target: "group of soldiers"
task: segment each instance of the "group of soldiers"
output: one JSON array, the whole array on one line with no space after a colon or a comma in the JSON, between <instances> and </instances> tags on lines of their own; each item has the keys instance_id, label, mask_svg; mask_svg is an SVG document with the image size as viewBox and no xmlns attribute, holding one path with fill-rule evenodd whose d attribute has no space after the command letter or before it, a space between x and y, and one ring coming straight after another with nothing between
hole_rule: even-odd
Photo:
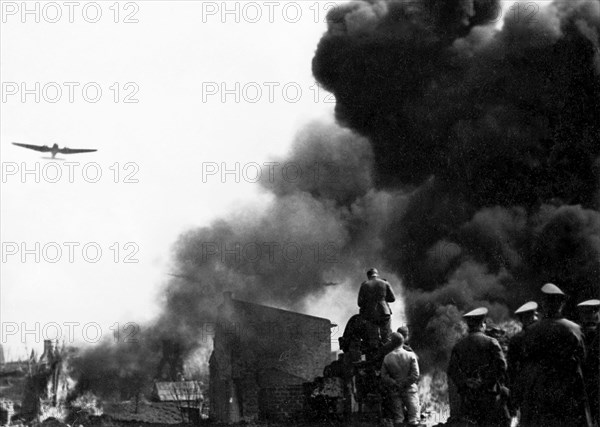
<instances>
[{"instance_id":1,"label":"group of soldiers","mask_svg":"<svg viewBox=\"0 0 600 427\"><path fill-rule=\"evenodd\" d=\"M597 426L599 421L598 394L600 331L598 326L599 320L600 300L590 300L579 303L580 325L565 318L562 313L567 297L559 287L550 283L542 286L544 317L538 318L538 303L531 301L516 309L515 314L522 325L522 330L510 340L506 354L497 340L485 334L488 309L481 307L466 313L463 317L470 333L455 345L452 351L447 372L449 378L459 397L451 407L451 417L448 424L487 426L511 426L511 419L519 418L519 425L527 427L578 426L586 427Z\"/></svg>"},{"instance_id":2,"label":"group of soldiers","mask_svg":"<svg viewBox=\"0 0 600 427\"><path fill-rule=\"evenodd\" d=\"M543 317L538 316L538 304L532 300L514 311L523 329L509 340L508 348L504 347L486 331L487 308L480 307L463 315L469 334L457 342L452 351L447 371L451 401L451 415L446 425L460 425L509 427L517 418L521 427L579 427L600 427L599 389L600 365L600 300L589 300L578 303L579 324L566 319L561 315L568 297L558 286L549 283L542 287L543 303ZM417 356L407 344L408 330L404 327L392 333L390 303L396 300L389 282L380 278L376 269L370 269L360 288L358 299L360 314L351 319L347 330L356 329L355 324L371 330L365 336L378 336L386 352L374 353L381 358L381 380L387 388L384 404L388 416L395 424L420 425L418 392L419 368Z\"/></svg>"}]
</instances>

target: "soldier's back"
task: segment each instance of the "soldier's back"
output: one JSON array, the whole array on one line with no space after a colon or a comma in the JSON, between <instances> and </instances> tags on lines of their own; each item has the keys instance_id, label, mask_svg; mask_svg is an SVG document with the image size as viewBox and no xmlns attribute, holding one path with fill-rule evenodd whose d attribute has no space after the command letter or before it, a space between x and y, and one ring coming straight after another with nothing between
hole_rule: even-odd
<instances>
[{"instance_id":1,"label":"soldier's back","mask_svg":"<svg viewBox=\"0 0 600 427\"><path fill-rule=\"evenodd\" d=\"M508 367L507 371L508 377L508 382L510 390L510 401L513 411L519 408L522 399L521 392L522 387L521 380L521 374L523 367L523 351L525 334L525 330L522 330L511 338L508 348L507 357L507 363Z\"/></svg>"},{"instance_id":2,"label":"soldier's back","mask_svg":"<svg viewBox=\"0 0 600 427\"><path fill-rule=\"evenodd\" d=\"M501 348L496 340L482 333L471 333L457 343L453 351L455 352L461 366L461 370L469 377L474 377L483 375L495 361L493 357L493 350L497 350Z\"/></svg>"},{"instance_id":3,"label":"soldier's back","mask_svg":"<svg viewBox=\"0 0 600 427\"><path fill-rule=\"evenodd\" d=\"M600 423L600 398L599 394L600 388L600 328L596 327L596 328L585 331L585 339L587 351L586 359L583 365L583 369L584 377L586 382L588 395L592 417L596 422L597 424Z\"/></svg>"},{"instance_id":4,"label":"soldier's back","mask_svg":"<svg viewBox=\"0 0 600 427\"><path fill-rule=\"evenodd\" d=\"M511 423L506 407L505 396L501 385L506 368L506 363L500 346L496 339L488 336L481 332L470 334L458 342L453 349L448 370L448 375L458 389L461 398L460 411L461 415L468 418L481 426L507 426Z\"/></svg>"},{"instance_id":5,"label":"soldier's back","mask_svg":"<svg viewBox=\"0 0 600 427\"><path fill-rule=\"evenodd\" d=\"M519 391L522 395L522 426L589 426L589 411L585 394L581 366L585 352L581 330L578 325L564 318L558 319L544 319L531 326L523 335L523 351L521 387Z\"/></svg>"},{"instance_id":6,"label":"soldier's back","mask_svg":"<svg viewBox=\"0 0 600 427\"><path fill-rule=\"evenodd\" d=\"M574 363L581 363L585 354L583 336L580 326L575 323L563 318L557 319L545 319L537 323L527 330L523 338L523 347L524 357L531 362L536 362L560 371L572 371L574 368Z\"/></svg>"},{"instance_id":7,"label":"soldier's back","mask_svg":"<svg viewBox=\"0 0 600 427\"><path fill-rule=\"evenodd\" d=\"M388 298L391 291L390 286L388 282L378 278L373 278L362 283L359 293L359 305L361 314L366 318L373 319L383 316L389 316L391 312L387 301L393 302L393 298Z\"/></svg>"}]
</instances>

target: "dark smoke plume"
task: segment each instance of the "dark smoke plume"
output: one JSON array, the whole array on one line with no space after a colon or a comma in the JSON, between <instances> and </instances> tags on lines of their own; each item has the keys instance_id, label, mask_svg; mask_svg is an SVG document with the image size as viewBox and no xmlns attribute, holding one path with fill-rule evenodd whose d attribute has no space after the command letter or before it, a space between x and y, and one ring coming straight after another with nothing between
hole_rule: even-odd
<instances>
[{"instance_id":1,"label":"dark smoke plume","mask_svg":"<svg viewBox=\"0 0 600 427\"><path fill-rule=\"evenodd\" d=\"M409 288L406 311L415 327L414 345L432 353L425 361L442 365L456 336L455 329L462 310L478 305L490 306L494 319L503 321L518 304L538 296L537 291L545 281L555 282L572 296L570 307L583 298L598 296L600 279L600 217L598 213L598 157L600 153L600 2L596 0L558 1L539 9L529 1L508 16L501 30L496 29L499 2L479 0L433 1L354 1L329 13L329 29L322 39L313 62L313 72L322 85L337 96L336 117L340 123L369 138L373 148L375 181L379 188L397 189L418 185L403 214L394 216L384 237L383 257Z\"/></svg>"},{"instance_id":2,"label":"dark smoke plume","mask_svg":"<svg viewBox=\"0 0 600 427\"><path fill-rule=\"evenodd\" d=\"M381 260L382 241L380 237L393 209L401 210L407 199L402 192L380 192L373 189L373 164L371 147L367 140L346 129L334 125L312 123L299 133L289 154L284 159L275 159L272 173L262 175L261 186L265 195L271 197L263 206L243 207L209 226L184 233L175 245L175 270L181 273L181 278L171 281L167 290L165 310L161 323L166 330L175 331L191 343L204 323L215 319L217 306L221 303L223 291L233 291L236 298L328 317L343 326L349 316L357 312L355 291L369 265L377 265ZM326 306L318 307L322 298L328 300Z\"/></svg>"},{"instance_id":3,"label":"dark smoke plume","mask_svg":"<svg viewBox=\"0 0 600 427\"><path fill-rule=\"evenodd\" d=\"M508 20L501 32L495 32L493 25L479 26L497 15L497 2L472 0L438 1L356 1L331 13L329 30L321 41L313 63L314 76L337 98L336 113L339 122L370 138L376 157L376 176L379 184L386 187L407 183L419 184L433 175L477 205L529 205L556 198L572 203L588 203L594 198L597 182L594 163L600 149L598 144L600 101L597 1L564 1L529 16L524 12Z\"/></svg>"},{"instance_id":4,"label":"dark smoke plume","mask_svg":"<svg viewBox=\"0 0 600 427\"><path fill-rule=\"evenodd\" d=\"M395 328L406 312L412 331L411 345L419 352L424 369L444 366L453 343L464 332L460 314L481 304L489 307L494 322L508 321L513 309L527 300L539 298L538 289L550 280L570 295L570 308L583 299L600 296L600 216L598 208L600 137L600 0L561 0L538 10L526 9L508 16L501 30L497 28L499 2L492 0L373 0L352 2L331 10L328 17L329 27L319 45L312 65L317 80L337 97L336 117L341 127L314 123L299 134L289 155L261 181L262 204L243 207L208 226L183 233L174 246L173 276L164 292L164 311L152 329L151 342L165 337L180 342L185 354L212 345L205 326L213 321L224 291L233 291L237 298L307 312L332 319L343 327L349 317L357 312L356 295L366 268L376 265L406 302L393 304ZM284 163L299 165L303 173L282 179ZM147 344L144 351L160 351Z\"/></svg>"}]
</instances>

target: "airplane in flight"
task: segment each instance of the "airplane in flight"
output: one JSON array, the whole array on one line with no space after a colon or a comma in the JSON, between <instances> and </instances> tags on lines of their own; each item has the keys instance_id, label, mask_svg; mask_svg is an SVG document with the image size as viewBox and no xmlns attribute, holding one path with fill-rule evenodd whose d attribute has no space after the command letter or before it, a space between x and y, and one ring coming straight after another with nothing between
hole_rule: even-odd
<instances>
[{"instance_id":1,"label":"airplane in flight","mask_svg":"<svg viewBox=\"0 0 600 427\"><path fill-rule=\"evenodd\" d=\"M54 143L52 147L45 145L41 146L30 144L25 144L13 142L12 144L17 146L42 152L50 152L53 160L58 153L65 154L72 154L92 152L96 152L98 149L71 149L66 147L62 148L59 148L58 144Z\"/></svg>"}]
</instances>

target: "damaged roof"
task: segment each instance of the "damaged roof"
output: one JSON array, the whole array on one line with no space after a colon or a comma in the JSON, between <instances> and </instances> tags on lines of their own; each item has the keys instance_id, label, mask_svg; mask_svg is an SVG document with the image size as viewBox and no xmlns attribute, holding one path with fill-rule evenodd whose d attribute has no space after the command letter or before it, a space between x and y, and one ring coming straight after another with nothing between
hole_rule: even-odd
<instances>
[{"instance_id":1,"label":"damaged roof","mask_svg":"<svg viewBox=\"0 0 600 427\"><path fill-rule=\"evenodd\" d=\"M154 386L154 394L158 401L163 402L197 401L203 400L203 396L201 390L201 383L197 381L181 381L177 382L156 382Z\"/></svg>"}]
</instances>

